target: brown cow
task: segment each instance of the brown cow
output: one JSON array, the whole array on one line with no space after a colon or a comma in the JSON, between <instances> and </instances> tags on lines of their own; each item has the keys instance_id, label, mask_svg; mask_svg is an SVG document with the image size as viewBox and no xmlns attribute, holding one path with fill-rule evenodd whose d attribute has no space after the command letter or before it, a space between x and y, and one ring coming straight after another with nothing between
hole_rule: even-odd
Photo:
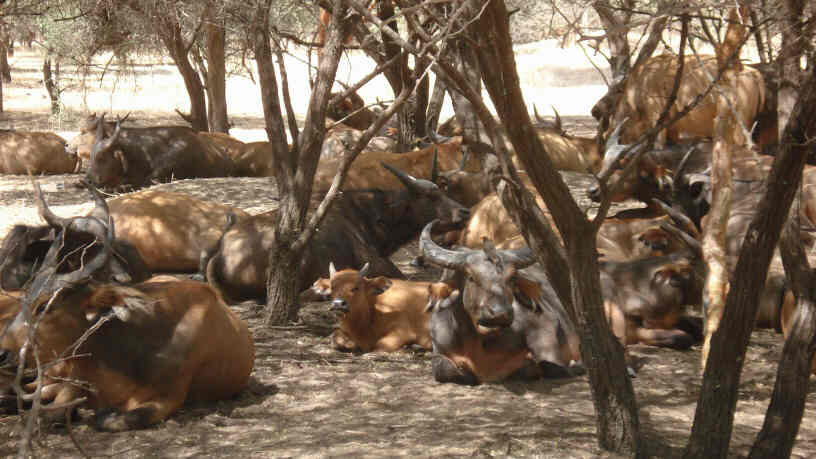
<instances>
[{"instance_id":1,"label":"brown cow","mask_svg":"<svg viewBox=\"0 0 816 459\"><path fill-rule=\"evenodd\" d=\"M233 176L256 177L265 177L274 175L274 155L271 149L271 144L266 141L262 141L245 143L227 134L221 133L199 132L198 135L218 149L221 155L229 159L234 165Z\"/></svg>"},{"instance_id":2,"label":"brown cow","mask_svg":"<svg viewBox=\"0 0 816 459\"><path fill-rule=\"evenodd\" d=\"M506 328L484 334L478 331L462 302L459 290L455 290L445 283L435 283L428 286L428 303L425 310L432 312L429 326L434 351L437 355L433 361L433 370L436 381L473 385L485 382L501 381L534 363L522 335Z\"/></svg>"},{"instance_id":3,"label":"brown cow","mask_svg":"<svg viewBox=\"0 0 816 459\"><path fill-rule=\"evenodd\" d=\"M462 153L461 137L448 142L421 149L399 154L379 151L365 151L360 154L351 165L344 182L343 189L366 189L397 190L402 188L401 182L392 174L382 169L381 162L386 163L415 177L428 180L432 178L433 174L434 157L436 156L438 167L442 170L448 170L458 168L461 161ZM320 159L313 184L313 194L320 197L327 192L336 173L342 161L342 157ZM465 169L474 172L481 169L480 159L474 156L467 161Z\"/></svg>"},{"instance_id":4,"label":"brown cow","mask_svg":"<svg viewBox=\"0 0 816 459\"><path fill-rule=\"evenodd\" d=\"M78 172L81 164L76 155L67 150L67 143L62 137L50 132L22 132L11 130L0 130L0 174L30 175L51 174L66 174Z\"/></svg>"},{"instance_id":5,"label":"brown cow","mask_svg":"<svg viewBox=\"0 0 816 459\"><path fill-rule=\"evenodd\" d=\"M648 130L655 126L671 91L678 65L677 56L669 54L650 57L631 71L624 82L623 93L610 121L610 128L627 119L621 139L624 144L633 143ZM658 143L664 145L679 143L685 139L704 139L713 137L719 97L711 90L694 109L659 134ZM765 101L765 82L760 72L750 67L745 67L734 74L737 98L732 104L737 112L740 126L749 131L758 114L763 110ZM716 56L687 57L676 100L669 113L670 118L710 87L710 76L718 75L718 62ZM746 143L741 132L731 132L727 141L733 145L742 145ZM604 137L609 138L609 130Z\"/></svg>"},{"instance_id":6,"label":"brown cow","mask_svg":"<svg viewBox=\"0 0 816 459\"><path fill-rule=\"evenodd\" d=\"M23 302L22 307L0 343L2 364L14 364L22 348L28 347L29 323L37 324L34 333L38 343L36 359L43 365L49 364L39 379L44 383L43 396L58 405L87 396L87 405L96 410L95 424L100 430L117 431L144 427L162 421L177 410L187 400L215 401L232 397L246 387L254 362L254 345L246 324L230 310L215 291L205 284L192 281L156 282L124 286L95 282L90 279L95 270L106 264L111 252L112 224L105 238L103 250L79 270L56 275L58 244L64 238L62 232L48 253ZM35 356L28 352L25 364L31 368L35 363ZM74 355L68 359L58 359L64 355ZM82 339L92 326L95 330ZM65 380L84 384L67 384Z\"/></svg>"},{"instance_id":7,"label":"brown cow","mask_svg":"<svg viewBox=\"0 0 816 459\"><path fill-rule=\"evenodd\" d=\"M235 215L237 220L242 221L250 216L240 209L200 200L182 193L153 190L146 190L140 192L123 195L109 201L110 214L117 228L117 239L127 242L136 248L149 268L154 271L185 272L198 272L202 253L216 244L222 234L222 229L229 213ZM96 215L97 210L89 215Z\"/></svg>"},{"instance_id":8,"label":"brown cow","mask_svg":"<svg viewBox=\"0 0 816 459\"><path fill-rule=\"evenodd\" d=\"M339 350L368 352L375 351L392 352L408 345L415 344L426 349L431 349L431 340L428 327L429 315L425 310L428 299L428 282L413 282L383 277L368 278L369 264L364 265L359 271L351 269L336 271L332 262L329 267L329 277L330 289L328 294L332 300L331 310L344 312L337 330L331 335L331 346Z\"/></svg>"}]
</instances>

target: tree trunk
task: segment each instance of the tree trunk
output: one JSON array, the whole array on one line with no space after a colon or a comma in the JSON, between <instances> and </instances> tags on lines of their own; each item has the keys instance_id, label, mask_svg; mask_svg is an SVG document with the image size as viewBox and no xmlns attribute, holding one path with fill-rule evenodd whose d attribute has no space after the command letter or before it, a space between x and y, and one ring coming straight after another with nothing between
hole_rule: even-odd
<instances>
[{"instance_id":1,"label":"tree trunk","mask_svg":"<svg viewBox=\"0 0 816 459\"><path fill-rule=\"evenodd\" d=\"M10 66L8 60L9 55L10 57L13 53L9 37L6 26L3 26L2 31L0 31L0 75L3 81L7 83L11 82Z\"/></svg>"},{"instance_id":2,"label":"tree trunk","mask_svg":"<svg viewBox=\"0 0 816 459\"><path fill-rule=\"evenodd\" d=\"M809 265L801 243L797 219L791 218L780 241L780 249L787 277L797 298L797 307L786 339L778 369L776 382L764 423L750 454L750 458L766 458L789 457L801 422L808 390L808 380L812 370L811 364L816 346L816 274ZM813 138L816 129L816 125L811 118L799 118L800 114L795 119L795 137ZM816 102L814 82L816 75L811 69L811 75L801 94L801 99L809 99L811 104ZM794 154L802 156L807 148L802 145L789 147L798 151ZM814 116L812 109L809 115Z\"/></svg>"},{"instance_id":3,"label":"tree trunk","mask_svg":"<svg viewBox=\"0 0 816 459\"><path fill-rule=\"evenodd\" d=\"M481 142L489 143L490 139L484 134L484 130L477 116L473 106L460 92L452 91L451 98L455 115L462 127L463 144L469 145ZM468 83L477 93L481 92L482 79L477 58L471 46L463 39L459 39L454 43L452 56L456 63L458 71L464 76Z\"/></svg>"},{"instance_id":4,"label":"tree trunk","mask_svg":"<svg viewBox=\"0 0 816 459\"><path fill-rule=\"evenodd\" d=\"M207 66L206 74L209 124L210 131L228 133L229 129L226 96L225 31L223 22L214 12L215 5L209 4L204 26L205 40L205 50Z\"/></svg>"},{"instance_id":5,"label":"tree trunk","mask_svg":"<svg viewBox=\"0 0 816 459\"><path fill-rule=\"evenodd\" d=\"M195 131L208 131L207 111L204 92L204 88L198 75L189 59L187 46L182 36L180 25L169 17L165 17L160 32L161 38L183 79L190 101L190 111L189 116L185 117Z\"/></svg>"},{"instance_id":6,"label":"tree trunk","mask_svg":"<svg viewBox=\"0 0 816 459\"><path fill-rule=\"evenodd\" d=\"M51 111L52 115L57 115L60 111L60 91L58 85L58 79L52 73L52 63L51 59L48 55L44 60L42 69L43 75L43 83L51 102Z\"/></svg>"},{"instance_id":7,"label":"tree trunk","mask_svg":"<svg viewBox=\"0 0 816 459\"><path fill-rule=\"evenodd\" d=\"M816 77L811 73L794 109L794 114L781 142L782 148L775 160L767 182L767 190L747 231L732 280L722 320L727 326L720 327L712 336L710 352L705 369L690 439L684 456L688 458L726 458L733 425L733 417L737 399L740 373L758 307L758 301L772 254L791 204L799 186L810 139L816 135Z\"/></svg>"},{"instance_id":8,"label":"tree trunk","mask_svg":"<svg viewBox=\"0 0 816 459\"><path fill-rule=\"evenodd\" d=\"M441 110L444 103L446 88L443 80L439 78L436 78L428 106L426 117L426 134L435 133L438 127Z\"/></svg>"},{"instance_id":9,"label":"tree trunk","mask_svg":"<svg viewBox=\"0 0 816 459\"><path fill-rule=\"evenodd\" d=\"M503 200L536 253L550 275L555 287L575 322L581 338L581 355L589 375L597 417L598 442L602 448L633 456L641 456L641 447L638 412L632 385L627 373L622 346L609 329L603 311L595 240L598 226L587 220L567 189L533 130L520 89L504 2L499 0L487 5L472 36L479 44L477 54L484 81L494 105L520 159L552 214L565 241L566 253L552 252L561 259L560 270L546 263L551 254L544 255L536 247L554 244L552 230L539 219L522 217L536 213L534 209L520 209L518 198ZM512 163L504 156L502 165L506 172L512 168ZM480 110L480 117L486 125L492 125L492 120ZM506 154L500 140L494 140L494 147ZM564 280L564 265L569 269L569 278ZM534 205L528 196L527 207ZM478 5L471 5L478 12Z\"/></svg>"}]
</instances>

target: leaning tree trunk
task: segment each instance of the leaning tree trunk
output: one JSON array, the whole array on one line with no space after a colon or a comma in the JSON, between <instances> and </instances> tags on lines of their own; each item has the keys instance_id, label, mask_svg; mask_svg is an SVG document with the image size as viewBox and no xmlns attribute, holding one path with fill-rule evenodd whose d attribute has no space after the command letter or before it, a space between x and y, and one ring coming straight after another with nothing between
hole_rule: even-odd
<instances>
[{"instance_id":1,"label":"leaning tree trunk","mask_svg":"<svg viewBox=\"0 0 816 459\"><path fill-rule=\"evenodd\" d=\"M162 40L183 79L190 101L190 114L183 116L194 130L207 132L208 128L207 113L204 88L198 75L189 59L187 45L184 41L179 23L165 16L160 34Z\"/></svg>"},{"instance_id":2,"label":"leaning tree trunk","mask_svg":"<svg viewBox=\"0 0 816 459\"><path fill-rule=\"evenodd\" d=\"M211 132L217 132L228 133L229 129L226 96L225 34L225 28L222 20L218 18L214 11L214 5L210 4L207 11L204 28L205 40L205 49L207 65L207 70L206 74L208 106L209 126Z\"/></svg>"},{"instance_id":3,"label":"leaning tree trunk","mask_svg":"<svg viewBox=\"0 0 816 459\"><path fill-rule=\"evenodd\" d=\"M684 457L689 458L726 458L733 425L733 418L738 394L739 380L746 349L755 320L760 295L775 246L800 182L810 139L816 134L816 77L812 72L795 106L792 118L781 142L781 150L775 160L767 181L767 189L746 234L732 280L721 323L728 326L722 326L712 335L710 352L707 360L690 439Z\"/></svg>"}]
</instances>

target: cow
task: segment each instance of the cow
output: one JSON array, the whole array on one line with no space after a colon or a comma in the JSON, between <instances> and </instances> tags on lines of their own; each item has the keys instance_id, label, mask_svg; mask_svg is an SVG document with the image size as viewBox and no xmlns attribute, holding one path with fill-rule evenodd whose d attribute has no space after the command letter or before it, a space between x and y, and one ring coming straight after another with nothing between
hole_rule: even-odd
<instances>
[{"instance_id":1,"label":"cow","mask_svg":"<svg viewBox=\"0 0 816 459\"><path fill-rule=\"evenodd\" d=\"M139 188L150 185L154 181L168 181L172 179L203 177L220 177L233 175L234 165L230 159L222 155L220 151L190 128L181 126L162 126L142 128L123 128L118 121L112 133L106 134L104 116L90 119L82 131L92 143L89 168L86 173L87 179L96 186L112 189L127 187Z\"/></svg>"},{"instance_id":2,"label":"cow","mask_svg":"<svg viewBox=\"0 0 816 459\"><path fill-rule=\"evenodd\" d=\"M431 313L429 327L435 355L432 365L435 380L442 383L451 382L467 385L477 385L484 382L495 382L504 380L512 375L520 373L534 363L521 334L506 328L487 333L479 332L465 309L459 291L442 281L428 285L428 301L425 310Z\"/></svg>"},{"instance_id":3,"label":"cow","mask_svg":"<svg viewBox=\"0 0 816 459\"><path fill-rule=\"evenodd\" d=\"M62 137L50 132L25 132L5 129L0 131L0 174L24 175L63 174L78 173L81 164L76 154L69 152L66 141Z\"/></svg>"},{"instance_id":4,"label":"cow","mask_svg":"<svg viewBox=\"0 0 816 459\"><path fill-rule=\"evenodd\" d=\"M332 260L340 268L357 267L369 261L372 275L402 278L402 273L387 257L416 235L428 221L439 217L450 230L459 227L469 218L469 210L446 196L431 182L416 178L390 166L384 166L402 181L403 190L347 190L337 197L308 246L297 271L299 276L298 290L303 291L316 279L327 276L326 260ZM275 242L275 229L279 214L275 211L257 215L236 224L226 231L206 264L206 278L227 297L233 299L262 298L266 295L266 275L269 253Z\"/></svg>"},{"instance_id":5,"label":"cow","mask_svg":"<svg viewBox=\"0 0 816 459\"><path fill-rule=\"evenodd\" d=\"M367 278L370 266L367 262L359 271L352 269L335 270L334 263L330 263L327 296L332 300L331 309L343 313L337 329L331 336L331 346L335 349L345 351L357 351L365 353L374 351L392 352L409 345L416 345L425 349L431 350L431 339L428 327L429 315L425 310L428 297L428 282L414 282L384 277Z\"/></svg>"},{"instance_id":6,"label":"cow","mask_svg":"<svg viewBox=\"0 0 816 459\"><path fill-rule=\"evenodd\" d=\"M160 272L198 272L203 254L216 243L222 235L222 229L228 215L232 214L239 221L249 218L249 214L239 209L228 206L197 199L184 193L155 190L145 190L123 195L108 201L111 216L117 227L117 240L122 240L135 247L150 270ZM99 217L97 208L88 214Z\"/></svg>"},{"instance_id":7,"label":"cow","mask_svg":"<svg viewBox=\"0 0 816 459\"><path fill-rule=\"evenodd\" d=\"M669 53L651 57L631 70L624 81L620 100L611 113L610 128L603 136L608 139L612 127L627 119L621 138L624 144L634 143L647 131L655 126L672 89L678 66L678 57ZM679 143L686 139L705 139L714 137L715 118L718 111L725 108L719 107L717 91L711 91L687 114L659 133L658 144L662 146ZM731 104L736 111L739 127L750 130L755 119L764 109L766 89L764 79L758 70L747 66L735 71L733 76L736 98ZM677 97L669 112L670 119L710 86L710 75L718 75L718 58L709 54L686 59ZM729 144L740 145L747 143L741 132L729 132L727 140ZM593 115L604 116L607 109L601 108L599 102L593 110Z\"/></svg>"},{"instance_id":8,"label":"cow","mask_svg":"<svg viewBox=\"0 0 816 459\"><path fill-rule=\"evenodd\" d=\"M522 335L535 361L546 374L554 376L568 376L573 374L575 362L580 360L578 335L545 272L538 266L532 266L536 259L529 248L497 250L489 243L481 250L462 248L454 250L442 248L431 240L430 235L435 222L430 222L423 230L420 237L420 250L426 261L464 275L466 279L463 285L452 285L464 293L463 302L472 319L481 326L492 328L508 328Z\"/></svg>"},{"instance_id":9,"label":"cow","mask_svg":"<svg viewBox=\"0 0 816 459\"><path fill-rule=\"evenodd\" d=\"M377 114L372 110L366 106L365 101L355 92L351 92L345 97L339 99L340 93L333 93L329 96L331 101L337 99L336 103L330 103L327 108L326 116L331 120L338 122L357 130L363 131L369 128L377 118Z\"/></svg>"},{"instance_id":10,"label":"cow","mask_svg":"<svg viewBox=\"0 0 816 459\"><path fill-rule=\"evenodd\" d=\"M245 143L227 134L216 132L198 132L200 137L214 146L223 156L231 161L234 168L231 175L249 177L265 177L274 175L274 154L268 141L262 141Z\"/></svg>"},{"instance_id":11,"label":"cow","mask_svg":"<svg viewBox=\"0 0 816 459\"><path fill-rule=\"evenodd\" d=\"M341 123L337 124L327 122L327 130L321 150L321 159L336 158L341 157L353 147L363 135L363 131L353 128ZM393 138L386 136L376 136L371 139L364 149L368 151L393 152L396 147L396 142Z\"/></svg>"},{"instance_id":12,"label":"cow","mask_svg":"<svg viewBox=\"0 0 816 459\"><path fill-rule=\"evenodd\" d=\"M46 225L35 226L23 225L15 225L7 235L0 246L0 287L4 290L18 290L23 288L29 281L54 241L58 232L65 231L64 244L59 253L61 259L60 272L75 269L85 263L85 259L99 251L99 246L81 248L101 238L102 229L109 218L109 209L104 199L97 190L85 182L81 182L88 190L95 203L94 216L66 218L56 216L48 207L39 184L35 182L34 187L37 194L39 213ZM150 277L150 270L136 248L126 240L117 238L113 240L113 256L104 268L95 273L98 280L114 280L122 283L139 282Z\"/></svg>"},{"instance_id":13,"label":"cow","mask_svg":"<svg viewBox=\"0 0 816 459\"><path fill-rule=\"evenodd\" d=\"M254 360L254 344L247 326L209 285L196 281L151 282L126 286L93 281L94 272L107 264L112 251L113 224L109 222L102 250L79 269L66 273L56 274L57 256L65 232L60 232L21 302L20 311L11 322L0 343L0 365L18 365L15 360L26 357L20 364L43 371L38 380L43 384L43 399L59 406L85 397L87 406L95 410L95 427L108 432L142 428L160 422L180 408L186 400L213 401L233 397L247 386ZM21 349L31 349L29 338L32 333L37 342L34 352L20 353Z\"/></svg>"},{"instance_id":14,"label":"cow","mask_svg":"<svg viewBox=\"0 0 816 459\"><path fill-rule=\"evenodd\" d=\"M350 167L343 184L343 190L360 189L397 190L402 188L401 182L394 175L382 170L380 163L384 162L417 178L424 179L431 179L433 175L434 164L438 164L439 169L446 170L458 168L461 161L462 151L462 144L461 137L448 142L400 154L378 151L365 151L359 154ZM322 196L327 192L342 161L343 157L321 158L314 178L313 191L314 196ZM467 163L464 169L475 172L481 170L480 158L473 155Z\"/></svg>"}]
</instances>

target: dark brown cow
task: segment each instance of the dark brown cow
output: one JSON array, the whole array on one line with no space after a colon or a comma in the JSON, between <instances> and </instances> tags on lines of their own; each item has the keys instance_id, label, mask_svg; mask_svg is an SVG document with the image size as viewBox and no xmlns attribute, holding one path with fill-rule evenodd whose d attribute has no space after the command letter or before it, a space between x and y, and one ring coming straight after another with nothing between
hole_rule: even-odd
<instances>
[{"instance_id":1,"label":"dark brown cow","mask_svg":"<svg viewBox=\"0 0 816 459\"><path fill-rule=\"evenodd\" d=\"M0 130L0 174L30 175L75 173L79 171L80 165L77 155L68 151L66 141L58 135L48 132L22 132L11 130Z\"/></svg>"},{"instance_id":2,"label":"dark brown cow","mask_svg":"<svg viewBox=\"0 0 816 459\"><path fill-rule=\"evenodd\" d=\"M154 190L145 190L120 196L109 201L110 214L117 227L117 239L127 242L137 249L145 263L152 271L177 272L195 272L199 270L202 253L217 243L222 234L222 230L229 214L233 214L238 222L250 217L242 210L228 206L200 200L183 193ZM96 210L90 214L99 217Z\"/></svg>"},{"instance_id":3,"label":"dark brown cow","mask_svg":"<svg viewBox=\"0 0 816 459\"><path fill-rule=\"evenodd\" d=\"M368 263L359 270L347 269L336 271L332 262L329 267L329 289L326 293L332 301L331 310L344 312L338 328L331 336L331 346L338 350L370 352L375 351L391 352L413 344L431 350L431 339L428 327L430 315L424 310L428 300L428 282L413 282L383 277L367 278L369 267Z\"/></svg>"},{"instance_id":4,"label":"dark brown cow","mask_svg":"<svg viewBox=\"0 0 816 459\"><path fill-rule=\"evenodd\" d=\"M434 351L437 355L433 361L433 370L436 381L473 385L485 382L501 381L534 363L522 335L506 328L486 333L478 331L462 302L459 290L455 290L445 283L436 283L428 285L428 301L426 309L432 313L429 326Z\"/></svg>"},{"instance_id":5,"label":"dark brown cow","mask_svg":"<svg viewBox=\"0 0 816 459\"><path fill-rule=\"evenodd\" d=\"M468 209L446 197L433 183L415 178L394 169L390 173L396 174L402 182L403 190L350 190L337 197L308 246L298 270L300 281L298 288L302 291L318 278L328 276L326 260L332 260L340 268L356 267L371 262L371 274L397 278L402 277L402 273L388 258L395 250L415 236L428 221L439 218L451 229L461 227L470 215ZM277 210L257 215L238 223L227 231L207 264L207 279L228 297L234 299L261 298L266 295L266 275L269 252L274 243L274 229L278 219Z\"/></svg>"},{"instance_id":6,"label":"dark brown cow","mask_svg":"<svg viewBox=\"0 0 816 459\"><path fill-rule=\"evenodd\" d=\"M0 245L0 288L7 290L15 290L23 288L36 271L59 232L65 229L64 244L59 253L61 261L59 272L75 270L100 250L99 245L82 248L99 240L99 234L103 233L109 218L109 209L104 199L97 190L84 182L96 204L94 216L86 217L62 218L57 216L48 208L39 185L34 183L38 199L39 214L48 225L40 226L15 225ZM95 273L96 279L103 281L114 280L118 282L138 282L150 278L150 270L135 247L126 240L117 238L112 242L114 255L106 266Z\"/></svg>"},{"instance_id":7,"label":"dark brown cow","mask_svg":"<svg viewBox=\"0 0 816 459\"><path fill-rule=\"evenodd\" d=\"M46 368L41 376L44 399L58 406L87 396L87 406L96 410L95 426L101 430L118 431L144 427L162 421L177 410L187 400L215 401L232 397L246 387L254 360L254 346L246 324L231 311L213 289L203 283L191 281L142 283L126 287L92 281L93 272L108 263L114 226L110 224L101 251L77 271L55 275L59 245L65 234L61 232L28 290L18 313L1 342L0 361L5 365L14 365L31 332L28 323L35 323L36 359ZM30 367L35 365L35 357L29 352L24 363ZM68 359L58 359L65 354L76 356ZM92 326L95 330L86 336Z\"/></svg>"},{"instance_id":8,"label":"dark brown cow","mask_svg":"<svg viewBox=\"0 0 816 459\"><path fill-rule=\"evenodd\" d=\"M510 250L496 250L490 245L483 250L464 249L450 250L438 246L430 238L433 221L424 228L420 237L420 249L426 261L465 275L464 285L456 287L464 291L464 305L470 315L480 326L507 328L522 335L534 359L547 374L564 376L572 374L571 365L580 360L578 335L565 310L543 270L537 266L531 266L536 261L529 248Z\"/></svg>"},{"instance_id":9,"label":"dark brown cow","mask_svg":"<svg viewBox=\"0 0 816 459\"><path fill-rule=\"evenodd\" d=\"M149 185L154 181L167 181L173 179L203 177L220 177L233 175L234 166L231 160L223 155L211 142L206 141L190 128L181 126L168 126L141 128L123 128L118 122L110 136L106 133L104 117L89 119L82 132L87 142L92 142L89 168L86 175L89 181L98 186L108 188L117 188L125 186L140 187Z\"/></svg>"},{"instance_id":10,"label":"dark brown cow","mask_svg":"<svg viewBox=\"0 0 816 459\"><path fill-rule=\"evenodd\" d=\"M345 97L340 99L334 104L330 104L327 108L326 117L334 121L342 123L354 129L362 131L367 129L373 124L377 117L376 113L366 106L365 101L355 91ZM334 100L341 93L332 93L329 100Z\"/></svg>"}]
</instances>

